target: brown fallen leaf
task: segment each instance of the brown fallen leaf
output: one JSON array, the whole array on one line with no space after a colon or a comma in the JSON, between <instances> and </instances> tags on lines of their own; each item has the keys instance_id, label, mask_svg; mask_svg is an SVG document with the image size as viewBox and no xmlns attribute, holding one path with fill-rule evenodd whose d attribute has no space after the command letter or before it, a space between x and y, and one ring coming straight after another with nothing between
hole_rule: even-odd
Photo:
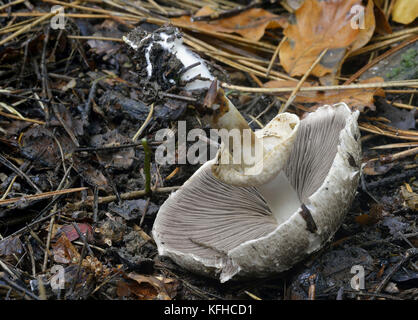
<instances>
[{"instance_id":1,"label":"brown fallen leaf","mask_svg":"<svg viewBox=\"0 0 418 320\"><path fill-rule=\"evenodd\" d=\"M18 255L18 256L22 254L23 250L23 246L21 242L19 237L11 237L0 241L0 257L6 257L14 254Z\"/></svg>"},{"instance_id":2,"label":"brown fallen leaf","mask_svg":"<svg viewBox=\"0 0 418 320\"><path fill-rule=\"evenodd\" d=\"M388 215L383 206L384 205L378 204L373 204L370 209L368 214L363 214L355 217L355 220L358 224L367 226L368 225L372 225L376 223L382 219L383 217Z\"/></svg>"},{"instance_id":3,"label":"brown fallen leaf","mask_svg":"<svg viewBox=\"0 0 418 320\"><path fill-rule=\"evenodd\" d=\"M79 235L73 225L64 225L57 230L57 235L59 236L64 232L70 242L78 239ZM86 236L89 242L93 241L93 230L91 226L91 225L84 223L78 223L77 225L83 235Z\"/></svg>"},{"instance_id":4,"label":"brown fallen leaf","mask_svg":"<svg viewBox=\"0 0 418 320\"><path fill-rule=\"evenodd\" d=\"M376 22L376 32L380 33L381 34L391 34L392 32L392 28L389 23L388 19L381 8L377 5L374 6L374 11Z\"/></svg>"},{"instance_id":5,"label":"brown fallen leaf","mask_svg":"<svg viewBox=\"0 0 418 320\"><path fill-rule=\"evenodd\" d=\"M173 279L158 279L157 277L137 274L133 272L127 275L128 279L119 281L117 288L117 292L118 296L122 297L126 297L132 294L136 296L140 300L171 300L174 296L175 291L177 287L177 282Z\"/></svg>"},{"instance_id":6,"label":"brown fallen leaf","mask_svg":"<svg viewBox=\"0 0 418 320\"><path fill-rule=\"evenodd\" d=\"M365 166L363 168L363 174L372 176L383 175L385 174L393 168L395 164L393 163L383 164L379 161L372 161L372 160L367 162Z\"/></svg>"},{"instance_id":7,"label":"brown fallen leaf","mask_svg":"<svg viewBox=\"0 0 418 320\"><path fill-rule=\"evenodd\" d=\"M367 9L361 5L362 0L328 0L324 1L314 0L305 0L304 4L295 12L295 22L288 25L284 32L288 39L283 45L280 51L280 60L285 70L292 76L299 76L305 74L323 51L328 48L328 51L317 66L312 70L311 74L316 76L321 77L329 73L336 73L339 69L348 51L354 48L358 49L367 43L372 35L375 27L373 8L373 1L370 0ZM364 29L352 27L358 22L355 9L361 9L365 10Z\"/></svg>"},{"instance_id":8,"label":"brown fallen leaf","mask_svg":"<svg viewBox=\"0 0 418 320\"><path fill-rule=\"evenodd\" d=\"M62 234L57 241L53 244L52 245L52 252L54 257L54 261L58 263L69 264L74 264L79 262L80 256L80 255L77 250L72 244L65 234Z\"/></svg>"},{"instance_id":9,"label":"brown fallen leaf","mask_svg":"<svg viewBox=\"0 0 418 320\"><path fill-rule=\"evenodd\" d=\"M394 5L392 13L392 17L393 21L404 24L408 24L413 22L418 16L418 1L414 0L396 0L395 4Z\"/></svg>"},{"instance_id":10,"label":"brown fallen leaf","mask_svg":"<svg viewBox=\"0 0 418 320\"><path fill-rule=\"evenodd\" d=\"M366 226L371 225L372 225L376 222L371 216L367 214L363 214L358 216L357 217L356 215L355 220L358 224Z\"/></svg>"},{"instance_id":11,"label":"brown fallen leaf","mask_svg":"<svg viewBox=\"0 0 418 320\"><path fill-rule=\"evenodd\" d=\"M214 32L231 33L236 33L249 40L258 41L263 37L266 29L281 28L286 27L287 23L287 18L273 14L263 9L257 8L253 8L231 17L205 22L207 21L198 21L192 22L190 16L183 16L179 18L173 18L170 20L174 23L178 23L199 29L209 30ZM198 11L194 16L206 16L214 13L215 11L208 6L205 6Z\"/></svg>"},{"instance_id":12,"label":"brown fallen leaf","mask_svg":"<svg viewBox=\"0 0 418 320\"><path fill-rule=\"evenodd\" d=\"M67 264L71 265L78 264L80 260L80 254L67 237L64 232L60 237L52 246L52 250L54 261L58 263ZM81 267L90 272L98 279L102 280L107 277L111 274L112 270L102 264L96 257L87 256L82 260Z\"/></svg>"},{"instance_id":13,"label":"brown fallen leaf","mask_svg":"<svg viewBox=\"0 0 418 320\"><path fill-rule=\"evenodd\" d=\"M333 104L343 102L347 104L351 108L363 112L366 107L370 108L371 110L375 110L374 100L374 96L385 96L384 90L380 88L357 88L355 89L338 90L316 91L302 91L298 92L294 102L299 103ZM279 88L294 87L296 82L284 80L273 80L275 81L270 81L264 84L265 87L274 88ZM363 81L358 83L367 83L384 82L383 78L375 77ZM313 86L310 83L305 83L303 87Z\"/></svg>"},{"instance_id":14,"label":"brown fallen leaf","mask_svg":"<svg viewBox=\"0 0 418 320\"><path fill-rule=\"evenodd\" d=\"M354 41L349 47L348 53L352 52L364 46L369 42L373 35L376 28L376 23L374 11L374 0L368 0L367 5L364 10L364 12L361 12L359 18L361 19L356 22L359 24L359 33Z\"/></svg>"}]
</instances>

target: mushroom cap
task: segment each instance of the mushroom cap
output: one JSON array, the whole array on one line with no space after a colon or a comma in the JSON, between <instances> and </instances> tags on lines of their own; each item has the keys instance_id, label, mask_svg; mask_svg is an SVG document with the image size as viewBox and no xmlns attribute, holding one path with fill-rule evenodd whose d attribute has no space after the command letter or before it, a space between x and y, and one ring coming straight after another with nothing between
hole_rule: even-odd
<instances>
[{"instance_id":1,"label":"mushroom cap","mask_svg":"<svg viewBox=\"0 0 418 320\"><path fill-rule=\"evenodd\" d=\"M357 121L359 112L352 112L344 103L332 106L325 106L310 114L301 121L298 133L284 168L285 173L303 204L284 221L277 222L257 186L234 186L217 179L212 172L213 160L207 162L177 191L171 195L161 207L154 224L153 233L160 255L168 256L181 266L196 273L218 278L222 282L241 277L262 277L282 272L290 268L309 254L317 250L335 234L354 198L359 180L361 149L359 141L360 136ZM310 213L316 229L307 228L306 212Z\"/></svg>"}]
</instances>

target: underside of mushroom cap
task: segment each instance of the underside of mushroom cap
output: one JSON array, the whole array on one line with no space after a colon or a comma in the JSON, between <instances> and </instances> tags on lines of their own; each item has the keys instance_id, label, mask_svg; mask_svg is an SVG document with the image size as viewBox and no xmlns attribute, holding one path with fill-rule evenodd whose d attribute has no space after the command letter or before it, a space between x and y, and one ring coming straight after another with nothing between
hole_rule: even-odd
<instances>
[{"instance_id":1,"label":"underside of mushroom cap","mask_svg":"<svg viewBox=\"0 0 418 320\"><path fill-rule=\"evenodd\" d=\"M212 173L213 160L206 163L176 192L170 196L161 207L154 224L153 235L158 247L160 255L168 256L181 266L198 273L218 278L223 282L240 277L261 277L287 270L310 253L317 250L332 237L340 225L354 197L359 178L360 148L357 122L358 112L352 113L344 103L334 106L323 106L300 122L300 127L289 158L285 166L285 173L298 194L303 206L290 214L285 222L278 222L260 193L257 187L237 187L220 181ZM306 211L315 224L315 231L307 228Z\"/></svg>"}]
</instances>

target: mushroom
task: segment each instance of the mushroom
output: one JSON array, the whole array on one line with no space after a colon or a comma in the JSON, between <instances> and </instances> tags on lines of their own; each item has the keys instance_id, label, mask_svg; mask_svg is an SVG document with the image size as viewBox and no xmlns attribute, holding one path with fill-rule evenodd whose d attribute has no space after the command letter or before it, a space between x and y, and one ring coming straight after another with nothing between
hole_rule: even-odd
<instances>
[{"instance_id":1,"label":"mushroom","mask_svg":"<svg viewBox=\"0 0 418 320\"><path fill-rule=\"evenodd\" d=\"M358 112L353 112L343 103L332 106L322 106L301 121L296 115L288 113L279 114L261 130L253 132L246 121L220 88L203 60L183 44L181 35L176 28L163 27L146 36L139 28L135 29L124 38L125 42L145 57L145 69L149 78L155 76L151 56L152 50L162 50L176 57L186 71L180 76L187 84L185 89L190 91L208 89L204 104L212 113L204 118L213 128L226 129L227 134L235 130L236 135L221 136L222 145L215 158L203 164L181 188L170 196L160 208L154 224L152 233L160 255L170 257L179 265L194 272L217 278L222 282L241 277L261 277L285 271L311 253L320 249L337 231L354 197L359 179L361 150L359 141ZM237 137L242 147L236 150L231 142ZM255 157L250 155L255 149ZM162 79L169 82L174 79Z\"/></svg>"},{"instance_id":2,"label":"mushroom","mask_svg":"<svg viewBox=\"0 0 418 320\"><path fill-rule=\"evenodd\" d=\"M359 180L361 152L357 120L359 111L353 112L343 103L332 106L322 106L299 122L296 116L288 114L278 114L265 128L254 133L264 147L264 167L260 174L246 176L239 170L244 167L228 164L224 165L219 162L220 155L231 151L222 146L216 157L202 165L180 189L171 195L160 208L155 221L152 233L160 255L169 257L179 265L196 273L218 278L222 282L242 277L263 277L285 271L308 255L320 249L337 231L354 198Z\"/></svg>"}]
</instances>

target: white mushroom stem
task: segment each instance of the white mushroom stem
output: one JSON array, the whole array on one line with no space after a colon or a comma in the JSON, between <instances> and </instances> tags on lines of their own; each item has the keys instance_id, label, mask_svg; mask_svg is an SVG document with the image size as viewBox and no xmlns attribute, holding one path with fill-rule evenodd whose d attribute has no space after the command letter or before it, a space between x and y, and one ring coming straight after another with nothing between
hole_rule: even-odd
<instances>
[{"instance_id":1,"label":"white mushroom stem","mask_svg":"<svg viewBox=\"0 0 418 320\"><path fill-rule=\"evenodd\" d=\"M197 76L211 80L215 79L207 67L205 62L198 55L194 53L183 44L183 38L177 38L172 42L168 41L169 36L163 33L160 34L163 40L159 41L163 48L168 50L174 54L181 61L185 68L197 63L201 63L185 72L182 76L182 80L186 81L193 78ZM189 90L194 90L209 87L211 81L194 80L185 86Z\"/></svg>"},{"instance_id":2,"label":"white mushroom stem","mask_svg":"<svg viewBox=\"0 0 418 320\"><path fill-rule=\"evenodd\" d=\"M278 225L288 220L292 214L298 210L302 204L296 191L292 186L289 181L284 172L280 171L274 179L265 184L258 186L257 189L267 203Z\"/></svg>"},{"instance_id":3,"label":"white mushroom stem","mask_svg":"<svg viewBox=\"0 0 418 320\"><path fill-rule=\"evenodd\" d=\"M147 70L148 78L151 78L153 71L153 66L150 60L150 54L152 49L155 44L159 44L164 49L175 55L181 62L185 69L199 62L199 64L183 73L181 79L185 81L192 79L197 76L208 79L207 81L198 79L191 82L186 85L186 89L191 90L206 88L210 86L211 82L214 78L207 67L205 62L198 55L194 53L183 44L183 39L180 37L178 32L171 34L160 32L156 34L150 34L138 42L133 41L128 37L123 37L124 42L130 46L135 50L139 49L144 41L151 38L152 40L145 49L145 57L147 64ZM157 34L159 35L159 40L155 40ZM174 81L172 78L168 81Z\"/></svg>"},{"instance_id":4,"label":"white mushroom stem","mask_svg":"<svg viewBox=\"0 0 418 320\"><path fill-rule=\"evenodd\" d=\"M247 129L252 131L248 123L230 100L222 94L226 102L227 112L223 115L216 119L212 116L209 121L213 128L230 130L235 129L240 129L240 131Z\"/></svg>"}]
</instances>

